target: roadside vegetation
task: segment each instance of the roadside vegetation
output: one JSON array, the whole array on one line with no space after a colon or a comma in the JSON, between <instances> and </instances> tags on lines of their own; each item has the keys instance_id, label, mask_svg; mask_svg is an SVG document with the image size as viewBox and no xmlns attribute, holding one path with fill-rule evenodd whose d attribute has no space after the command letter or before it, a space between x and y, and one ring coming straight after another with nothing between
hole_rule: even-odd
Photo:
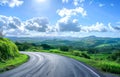
<instances>
[{"instance_id":1,"label":"roadside vegetation","mask_svg":"<svg viewBox=\"0 0 120 77\"><path fill-rule=\"evenodd\" d=\"M13 42L8 39L0 37L0 72L2 72L13 68L27 61L28 57L27 55L20 54L17 47Z\"/></svg>"},{"instance_id":2,"label":"roadside vegetation","mask_svg":"<svg viewBox=\"0 0 120 77\"><path fill-rule=\"evenodd\" d=\"M28 43L26 42L22 43L16 42L17 47L18 45L19 50L24 51L30 51L41 52L45 52L58 54L72 58L85 63L96 68L96 69L106 72L108 72L116 74L120 74L120 50L117 50L113 52L103 53L105 52L96 52L96 51L91 49L91 48L87 50L74 49L74 47L72 46L63 46L65 45L59 46L54 46L46 44L42 44L38 45L34 43Z\"/></svg>"}]
</instances>

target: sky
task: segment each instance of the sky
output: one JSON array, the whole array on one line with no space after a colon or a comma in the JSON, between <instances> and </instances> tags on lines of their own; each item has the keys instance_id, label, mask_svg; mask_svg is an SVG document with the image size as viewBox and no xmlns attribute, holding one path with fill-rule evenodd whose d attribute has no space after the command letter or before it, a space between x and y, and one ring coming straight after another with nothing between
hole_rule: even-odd
<instances>
[{"instance_id":1,"label":"sky","mask_svg":"<svg viewBox=\"0 0 120 77\"><path fill-rule=\"evenodd\" d=\"M120 0L0 0L0 32L7 36L26 37L52 36L59 37L57 36L72 37L84 37L94 35L100 37L112 37L114 38L119 37L120 39Z\"/></svg>"}]
</instances>

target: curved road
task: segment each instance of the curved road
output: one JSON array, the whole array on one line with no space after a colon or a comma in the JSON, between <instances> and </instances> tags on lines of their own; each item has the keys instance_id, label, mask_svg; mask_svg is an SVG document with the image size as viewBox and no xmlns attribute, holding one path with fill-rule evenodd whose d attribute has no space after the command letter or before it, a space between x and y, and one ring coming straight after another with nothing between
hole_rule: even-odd
<instances>
[{"instance_id":1,"label":"curved road","mask_svg":"<svg viewBox=\"0 0 120 77\"><path fill-rule=\"evenodd\" d=\"M95 70L92 68L87 66L82 63L70 58L65 57L53 54L48 53L32 52L22 52L20 53L26 54L30 56L30 60L29 61L14 69L8 71L1 74L0 73L0 77L104 77L103 75L99 73Z\"/></svg>"}]
</instances>

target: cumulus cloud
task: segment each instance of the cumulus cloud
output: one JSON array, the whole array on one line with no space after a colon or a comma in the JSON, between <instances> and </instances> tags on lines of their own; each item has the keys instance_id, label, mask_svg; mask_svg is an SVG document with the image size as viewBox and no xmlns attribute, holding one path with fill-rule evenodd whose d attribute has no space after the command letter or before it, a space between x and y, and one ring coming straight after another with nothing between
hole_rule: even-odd
<instances>
[{"instance_id":1,"label":"cumulus cloud","mask_svg":"<svg viewBox=\"0 0 120 77\"><path fill-rule=\"evenodd\" d=\"M105 26L103 23L97 22L97 23L90 26L82 26L81 24L80 29L80 31L83 32L116 32L120 31L120 27L118 26L111 26L111 23L107 23L109 24Z\"/></svg>"},{"instance_id":2,"label":"cumulus cloud","mask_svg":"<svg viewBox=\"0 0 120 77\"><path fill-rule=\"evenodd\" d=\"M112 28L114 28L114 30L115 30L119 32L120 32L120 26L116 26Z\"/></svg>"},{"instance_id":3,"label":"cumulus cloud","mask_svg":"<svg viewBox=\"0 0 120 77\"><path fill-rule=\"evenodd\" d=\"M2 6L7 5L12 8L16 6L18 7L19 6L23 4L25 2L21 0L0 0L0 5Z\"/></svg>"},{"instance_id":4,"label":"cumulus cloud","mask_svg":"<svg viewBox=\"0 0 120 77\"><path fill-rule=\"evenodd\" d=\"M65 17L61 18L59 21L58 19L57 26L59 26L59 30L62 32L66 32L70 31L79 32L80 30L79 26L78 28L79 23L78 25L78 20L76 19L71 20L69 17Z\"/></svg>"},{"instance_id":5,"label":"cumulus cloud","mask_svg":"<svg viewBox=\"0 0 120 77\"><path fill-rule=\"evenodd\" d=\"M46 32L46 30L48 26L49 23L47 18L42 18L44 17L39 18L41 17L35 17L37 18L33 18L26 21L25 24L24 24L26 29L32 31L45 32Z\"/></svg>"},{"instance_id":6,"label":"cumulus cloud","mask_svg":"<svg viewBox=\"0 0 120 77\"><path fill-rule=\"evenodd\" d=\"M19 18L10 16L10 17L5 16L1 15L0 16L0 29L2 29L5 34L10 35L25 35L31 33L32 31L41 32L48 32L53 30L49 29L49 24L48 26L49 23L47 18L41 17L36 17L25 21L21 21ZM55 32L55 29L54 30Z\"/></svg>"},{"instance_id":7,"label":"cumulus cloud","mask_svg":"<svg viewBox=\"0 0 120 77\"><path fill-rule=\"evenodd\" d=\"M82 3L86 1L84 0L72 0L72 4L73 2L74 6L78 6L82 4ZM62 0L62 3L67 3L71 0Z\"/></svg>"},{"instance_id":8,"label":"cumulus cloud","mask_svg":"<svg viewBox=\"0 0 120 77\"><path fill-rule=\"evenodd\" d=\"M107 27L103 25L105 24L97 22L94 26L94 24L91 26L81 26L81 31L86 32L93 32L91 31L100 32L106 32L107 31Z\"/></svg>"},{"instance_id":9,"label":"cumulus cloud","mask_svg":"<svg viewBox=\"0 0 120 77\"><path fill-rule=\"evenodd\" d=\"M77 6L84 2L86 0L73 0L74 5Z\"/></svg>"},{"instance_id":10,"label":"cumulus cloud","mask_svg":"<svg viewBox=\"0 0 120 77\"><path fill-rule=\"evenodd\" d=\"M75 16L79 14L81 14L83 16L87 16L87 12L83 9L85 8L79 7L74 8L76 9L72 9L62 8L61 10L57 10L58 15L62 17L67 16L71 16L69 17L74 16Z\"/></svg>"},{"instance_id":11,"label":"cumulus cloud","mask_svg":"<svg viewBox=\"0 0 120 77\"><path fill-rule=\"evenodd\" d=\"M19 36L24 35L36 35L43 36L41 35L46 36L44 35L51 36L49 35L53 36L57 36L58 35L63 36L64 34L67 35L68 33L70 37L72 33L73 34L79 34L81 32L89 33L100 32L104 33L105 32L120 32L120 27L119 25L113 26L109 23L106 25L102 23L98 22L97 22L94 24L89 26L79 25L80 24L78 20L79 19L72 18L71 20L70 16L65 16L58 20L56 24L52 26L48 24L50 23L49 22L48 18L42 17L35 17L31 19L25 21L21 21L19 18L10 16L9 17L0 15L0 36L4 35L2 34L11 35Z\"/></svg>"},{"instance_id":12,"label":"cumulus cloud","mask_svg":"<svg viewBox=\"0 0 120 77\"><path fill-rule=\"evenodd\" d=\"M14 33L24 33L25 29L24 30L23 24L20 20L19 18L10 16L10 17L0 15L0 26L3 31L5 34ZM18 32L15 32L16 31Z\"/></svg>"}]
</instances>

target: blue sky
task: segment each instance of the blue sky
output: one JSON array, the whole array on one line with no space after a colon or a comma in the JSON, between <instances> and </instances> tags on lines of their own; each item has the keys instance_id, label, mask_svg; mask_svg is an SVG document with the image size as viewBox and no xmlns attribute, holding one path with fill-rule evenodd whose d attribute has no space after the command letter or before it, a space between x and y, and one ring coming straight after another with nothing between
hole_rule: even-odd
<instances>
[{"instance_id":1,"label":"blue sky","mask_svg":"<svg viewBox=\"0 0 120 77\"><path fill-rule=\"evenodd\" d=\"M79 37L83 37L91 35L93 35L101 37L120 37L120 9L119 11L120 5L120 0L0 0L0 32L2 32L8 36L64 36Z\"/></svg>"}]
</instances>

